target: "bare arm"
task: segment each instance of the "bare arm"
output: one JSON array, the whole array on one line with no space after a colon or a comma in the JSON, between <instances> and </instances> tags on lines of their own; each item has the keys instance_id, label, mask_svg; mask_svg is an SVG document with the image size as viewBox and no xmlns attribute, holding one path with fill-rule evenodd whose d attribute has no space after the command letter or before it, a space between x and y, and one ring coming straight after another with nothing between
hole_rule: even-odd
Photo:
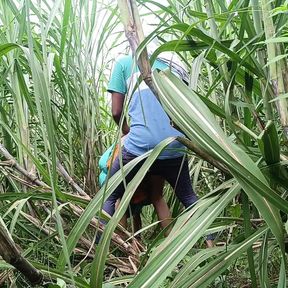
<instances>
[{"instance_id":1,"label":"bare arm","mask_svg":"<svg viewBox=\"0 0 288 288\"><path fill-rule=\"evenodd\" d=\"M123 108L125 95L121 93L116 92L112 92L112 115L114 120L119 127L120 123L121 116L123 112ZM124 135L128 134L130 129L125 118L123 122L122 129L122 131Z\"/></svg>"}]
</instances>

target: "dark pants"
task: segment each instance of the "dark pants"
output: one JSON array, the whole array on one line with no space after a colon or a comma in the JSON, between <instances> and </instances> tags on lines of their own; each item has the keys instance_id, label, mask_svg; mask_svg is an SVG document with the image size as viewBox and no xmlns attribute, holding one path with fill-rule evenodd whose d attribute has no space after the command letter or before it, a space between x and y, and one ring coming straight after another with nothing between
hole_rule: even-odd
<instances>
[{"instance_id":1,"label":"dark pants","mask_svg":"<svg viewBox=\"0 0 288 288\"><path fill-rule=\"evenodd\" d=\"M189 172L188 162L186 157L183 162L183 157L163 160L158 159L154 162L150 168L148 173L152 175L157 175L161 176L171 185L174 190L177 197L182 203L186 208L190 206L197 201L197 197L192 188ZM116 189L108 198L104 203L103 208L108 214L112 216L115 211L115 206L116 200L122 197L125 190L122 182ZM124 166L138 156L136 156L130 153L124 148L122 150L122 160ZM136 165L133 169L126 177L126 181L129 182L136 174L142 165L145 160ZM120 168L119 156L113 162L110 173L110 177L116 173Z\"/></svg>"}]
</instances>

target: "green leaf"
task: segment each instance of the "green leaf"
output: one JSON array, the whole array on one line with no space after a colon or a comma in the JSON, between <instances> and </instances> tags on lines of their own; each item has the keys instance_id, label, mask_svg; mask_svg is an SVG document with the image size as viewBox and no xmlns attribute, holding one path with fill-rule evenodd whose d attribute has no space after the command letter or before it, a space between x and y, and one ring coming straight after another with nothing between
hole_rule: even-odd
<instances>
[{"instance_id":1,"label":"green leaf","mask_svg":"<svg viewBox=\"0 0 288 288\"><path fill-rule=\"evenodd\" d=\"M170 71L156 72L153 73L153 78L159 94L161 102L165 110L176 124L188 137L214 157L224 164L232 173L264 218L275 235L283 252L283 233L282 222L278 210L275 206L283 211L287 213L288 209L288 202L281 197L269 187L265 177L257 166L246 153L233 143L224 133L209 110L193 91L186 86L175 76Z\"/></svg>"},{"instance_id":2,"label":"green leaf","mask_svg":"<svg viewBox=\"0 0 288 288\"><path fill-rule=\"evenodd\" d=\"M123 180L124 175L128 174L133 168L136 165L141 161L146 158L148 154L147 153L133 160L123 167L123 171L119 171L109 179L107 183L107 187L104 185L90 202L72 229L68 236L66 241L67 245L68 253L70 255L76 246L78 241L88 226L92 218L96 216L100 210L103 203L116 188ZM65 266L65 261L64 252L62 251L59 258L57 265L59 269L64 270Z\"/></svg>"},{"instance_id":3,"label":"green leaf","mask_svg":"<svg viewBox=\"0 0 288 288\"><path fill-rule=\"evenodd\" d=\"M230 189L212 204L208 199L202 199L189 211L184 214L178 220L170 234L162 244L162 245L158 247L152 258L135 278L128 286L130 288L143 287L141 288L150 287L158 287L163 281L172 271L179 262L184 257L203 234L207 228L211 225L214 220L221 212L228 203L236 196L240 189L240 185L236 185ZM197 210L203 206L203 210Z\"/></svg>"},{"instance_id":4,"label":"green leaf","mask_svg":"<svg viewBox=\"0 0 288 288\"><path fill-rule=\"evenodd\" d=\"M66 283L74 284L75 282L77 288L89 288L89 284L85 281L84 277L75 277L75 275L72 282L71 277L72 276L67 273L60 272L59 269L52 268L46 265L45 265L31 261L31 262L35 268L39 269L48 279L50 278L55 280L60 279Z\"/></svg>"},{"instance_id":5,"label":"green leaf","mask_svg":"<svg viewBox=\"0 0 288 288\"><path fill-rule=\"evenodd\" d=\"M192 273L185 283L182 284L182 288L186 288L190 287L197 288L203 288L208 286L214 279L228 268L232 263L236 259L244 252L267 231L267 227L262 227L243 242L233 247L234 248L230 247L229 251L219 256L214 260Z\"/></svg>"},{"instance_id":6,"label":"green leaf","mask_svg":"<svg viewBox=\"0 0 288 288\"><path fill-rule=\"evenodd\" d=\"M265 160L268 165L271 165L279 163L280 159L280 147L279 143L277 130L275 125L273 121L269 120L271 121L268 121L264 129L258 137L258 144L263 156Z\"/></svg>"},{"instance_id":7,"label":"green leaf","mask_svg":"<svg viewBox=\"0 0 288 288\"><path fill-rule=\"evenodd\" d=\"M93 274L90 281L90 287L101 288L103 281L103 273L104 271L106 258L109 250L109 247L112 235L118 223L126 212L129 204L132 198L135 191L145 176L148 170L157 158L163 149L176 138L170 137L158 144L153 150L141 167L135 176L128 184L126 188L119 207L115 212L113 216L106 226L100 242L97 248L95 257L92 264L92 268ZM132 161L125 165L124 168L128 166ZM141 159L141 156L133 160ZM114 176L110 178L112 182ZM119 175L119 172L114 175Z\"/></svg>"},{"instance_id":8,"label":"green leaf","mask_svg":"<svg viewBox=\"0 0 288 288\"><path fill-rule=\"evenodd\" d=\"M20 48L18 47L20 46L14 43L8 43L0 45L0 57L1 57L5 55L10 51L16 48Z\"/></svg>"},{"instance_id":9,"label":"green leaf","mask_svg":"<svg viewBox=\"0 0 288 288\"><path fill-rule=\"evenodd\" d=\"M191 257L189 261L182 267L170 285L169 288L174 288L183 287L182 285L191 277L191 273L202 263L207 260L211 257L214 256L218 257L223 251L223 250L228 249L225 247L214 247L216 248L202 250ZM228 247L229 250L231 248L229 247Z\"/></svg>"},{"instance_id":10,"label":"green leaf","mask_svg":"<svg viewBox=\"0 0 288 288\"><path fill-rule=\"evenodd\" d=\"M62 28L61 36L60 53L60 58L64 57L63 56L63 54L65 47L65 43L67 40L67 34L69 22L70 14L71 14L72 4L71 0L65 0L65 5L63 17Z\"/></svg>"},{"instance_id":11,"label":"green leaf","mask_svg":"<svg viewBox=\"0 0 288 288\"><path fill-rule=\"evenodd\" d=\"M181 31L186 35L193 36L201 40L198 44L198 48L196 48L196 42L192 40L173 40L169 45L175 45L175 51L193 51L192 47L195 49L212 48L224 53L232 60L242 65L254 74L259 77L263 77L263 71L258 68L253 66L244 59L241 58L238 54L231 50L225 46L229 43L229 39L222 42L217 41L203 32L199 29L195 28L193 24L190 26L187 24L181 23L183 24L175 24L167 29L173 29ZM164 45L163 44L153 53L151 59L152 62L162 52L164 48L167 49Z\"/></svg>"}]
</instances>

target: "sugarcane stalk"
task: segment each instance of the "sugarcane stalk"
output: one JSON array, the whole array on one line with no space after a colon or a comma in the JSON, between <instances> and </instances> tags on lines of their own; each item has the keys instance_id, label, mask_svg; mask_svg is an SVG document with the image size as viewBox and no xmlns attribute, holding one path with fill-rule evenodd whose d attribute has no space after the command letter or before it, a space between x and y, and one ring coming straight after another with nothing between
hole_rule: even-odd
<instances>
[{"instance_id":1,"label":"sugarcane stalk","mask_svg":"<svg viewBox=\"0 0 288 288\"><path fill-rule=\"evenodd\" d=\"M28 179L33 183L34 183L39 186L43 186L45 188L49 188L49 186L45 183L38 179L38 177L30 173L22 166L18 163L15 159L0 142L0 155L2 155L9 161L10 165L10 166L14 168Z\"/></svg>"},{"instance_id":2,"label":"sugarcane stalk","mask_svg":"<svg viewBox=\"0 0 288 288\"><path fill-rule=\"evenodd\" d=\"M28 172L32 167L32 163L29 159L28 155L23 146L29 149L30 145L30 141L29 137L30 133L28 122L29 122L28 107L27 102L21 90L19 77L24 78L21 80L25 81L25 78L18 63L19 54L19 50L17 49L11 53L7 54L7 66L11 66L11 69L8 70L7 78L11 84L10 88L12 92L13 106L15 113L16 126L17 128L15 132L23 145L19 145L17 151L20 164L27 168ZM17 38L16 28L18 24L11 25L15 17L8 7L9 7L8 1L1 1L5 7L3 11L5 11L4 23L7 28L7 33L5 34L8 42L21 44L21 40ZM25 185L23 188L25 192Z\"/></svg>"},{"instance_id":3,"label":"sugarcane stalk","mask_svg":"<svg viewBox=\"0 0 288 288\"><path fill-rule=\"evenodd\" d=\"M267 45L267 53L269 64L270 79L272 84L273 92L273 96L276 97L286 93L285 88L284 82L283 75L287 75L287 71L285 62L281 61L277 62L273 61L281 50L280 47L280 43L273 43L269 42L265 45ZM271 0L261 0L263 17L264 29L266 40L272 39L275 35L275 29L271 15L270 11L271 11ZM275 101L283 131L286 138L288 140L288 104L286 99L280 99Z\"/></svg>"},{"instance_id":4,"label":"sugarcane stalk","mask_svg":"<svg viewBox=\"0 0 288 288\"><path fill-rule=\"evenodd\" d=\"M251 0L252 12L253 22L255 30L258 36L262 34L263 32L260 3L259 4L259 0ZM262 91L263 99L263 106L265 115L267 120L273 120L273 113L271 103L269 102L270 98L269 90L267 88L264 82L260 80L261 93ZM260 64L263 68L265 65L265 60L264 62L265 56L265 52L261 50L257 50L257 57Z\"/></svg>"},{"instance_id":5,"label":"sugarcane stalk","mask_svg":"<svg viewBox=\"0 0 288 288\"><path fill-rule=\"evenodd\" d=\"M34 285L42 283L43 279L43 274L33 266L32 267L31 263L22 256L18 250L14 242L8 233L6 229L0 221L0 255L6 262L10 264L23 274L30 282Z\"/></svg>"},{"instance_id":6,"label":"sugarcane stalk","mask_svg":"<svg viewBox=\"0 0 288 288\"><path fill-rule=\"evenodd\" d=\"M141 73L143 79L146 84L154 94L159 101L158 94L154 86L152 79L151 65L150 64L146 47L143 48L138 57L137 50L141 42L145 39L140 18L140 17L136 3L134 0L118 0L118 5L120 12L122 22L124 26L124 30L132 51L132 54L136 57L138 66Z\"/></svg>"},{"instance_id":7,"label":"sugarcane stalk","mask_svg":"<svg viewBox=\"0 0 288 288\"><path fill-rule=\"evenodd\" d=\"M260 7L259 0L250 0L251 2L252 10L253 22L255 30L258 35L263 32L262 25L261 12Z\"/></svg>"},{"instance_id":8,"label":"sugarcane stalk","mask_svg":"<svg viewBox=\"0 0 288 288\"><path fill-rule=\"evenodd\" d=\"M220 36L219 38L218 28L214 17L213 4L211 0L205 0L204 3L204 4L208 18L209 25L211 30L211 35L216 41L220 42ZM226 82L229 82L229 77L227 67L224 65L219 65L219 70L221 75L223 75ZM227 90L227 83L223 82L223 86L225 91ZM219 55L219 53L217 52L215 53Z\"/></svg>"}]
</instances>

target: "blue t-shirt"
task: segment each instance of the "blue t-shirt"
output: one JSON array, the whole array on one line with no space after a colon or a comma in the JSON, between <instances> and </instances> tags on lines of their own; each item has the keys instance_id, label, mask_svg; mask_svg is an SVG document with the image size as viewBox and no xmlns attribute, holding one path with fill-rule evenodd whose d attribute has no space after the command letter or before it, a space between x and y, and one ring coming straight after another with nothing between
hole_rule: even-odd
<instances>
[{"instance_id":1,"label":"blue t-shirt","mask_svg":"<svg viewBox=\"0 0 288 288\"><path fill-rule=\"evenodd\" d=\"M124 146L129 153L139 156L152 149L163 140L172 136L182 136L184 135L171 126L170 120L159 102L145 83L142 81L134 92L129 103L130 131L124 141ZM139 69L135 65L131 55L128 55L120 58L116 61L113 70L110 81L108 85L108 91L131 95L131 93L135 88L140 75ZM160 154L159 159L164 159L180 157L183 155L183 151L179 151L179 149L185 149L183 145L177 141L174 141ZM159 60L156 60L153 65L152 69L158 69L162 70L168 68L167 64Z\"/></svg>"}]
</instances>

